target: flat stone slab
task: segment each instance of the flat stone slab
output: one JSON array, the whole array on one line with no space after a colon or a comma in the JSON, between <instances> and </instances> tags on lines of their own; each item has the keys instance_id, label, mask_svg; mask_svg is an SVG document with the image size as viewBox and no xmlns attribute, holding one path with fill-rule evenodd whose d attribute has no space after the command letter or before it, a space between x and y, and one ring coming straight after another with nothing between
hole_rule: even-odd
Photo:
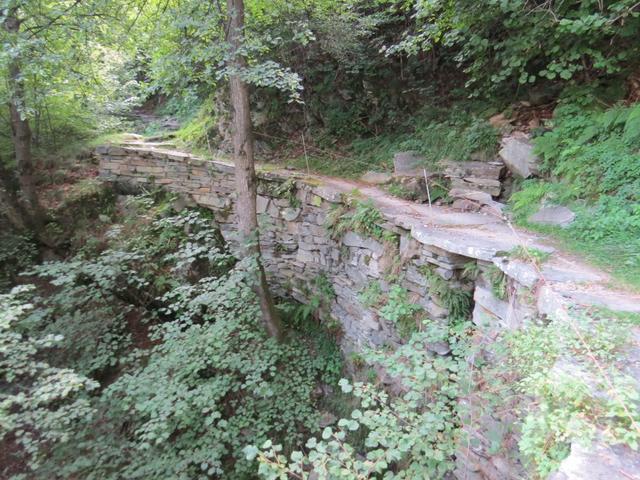
<instances>
[{"instance_id":1,"label":"flat stone slab","mask_svg":"<svg viewBox=\"0 0 640 480\"><path fill-rule=\"evenodd\" d=\"M578 442L573 442L569 456L561 463L558 471L550 476L548 480L622 480L637 479L640 471L640 453L632 450L628 447L620 445L612 446L607 445L602 441L596 441L590 445L582 445Z\"/></svg>"},{"instance_id":2,"label":"flat stone slab","mask_svg":"<svg viewBox=\"0 0 640 480\"><path fill-rule=\"evenodd\" d=\"M382 185L390 182L393 178L392 174L383 172L368 171L359 178L364 182L375 185Z\"/></svg>"},{"instance_id":3,"label":"flat stone slab","mask_svg":"<svg viewBox=\"0 0 640 480\"><path fill-rule=\"evenodd\" d=\"M404 152L399 152L394 155L394 174L397 176L414 176L420 174L422 171L423 166L425 162L425 157L418 152L414 151L406 151Z\"/></svg>"},{"instance_id":4,"label":"flat stone slab","mask_svg":"<svg viewBox=\"0 0 640 480\"><path fill-rule=\"evenodd\" d=\"M551 225L565 227L572 223L575 218L575 213L566 207L562 206L541 207L539 210L528 218L528 222L546 225Z\"/></svg>"},{"instance_id":5,"label":"flat stone slab","mask_svg":"<svg viewBox=\"0 0 640 480\"><path fill-rule=\"evenodd\" d=\"M607 290L605 290L599 286L590 285L579 289L576 285L567 284L558 286L557 285L556 290L565 297L571 299L575 304L583 306L597 306L616 311L635 313L640 313L640 296Z\"/></svg>"}]
</instances>

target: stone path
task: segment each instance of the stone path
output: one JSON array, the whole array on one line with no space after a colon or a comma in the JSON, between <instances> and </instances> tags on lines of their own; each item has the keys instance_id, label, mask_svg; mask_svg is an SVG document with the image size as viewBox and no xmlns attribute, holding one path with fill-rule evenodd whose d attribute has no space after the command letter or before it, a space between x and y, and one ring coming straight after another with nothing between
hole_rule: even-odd
<instances>
[{"instance_id":1,"label":"stone path","mask_svg":"<svg viewBox=\"0 0 640 480\"><path fill-rule=\"evenodd\" d=\"M337 201L341 195L357 191L364 197L371 199L387 220L394 224L411 231L412 235L422 243L435 246L451 252L493 263L521 284L531 287L543 284L553 286L553 290L580 306L598 305L613 310L640 313L640 295L622 286L615 285L610 275L552 247L543 237L513 226L498 214L463 212L456 211L449 207L418 204L392 196L380 188L357 181L281 169L271 170L258 175L268 176L295 177L317 185L313 192L330 201ZM122 143L123 147L138 151L142 149L162 153L175 158L194 158L191 154L172 149L173 145L169 142L147 142L141 136L131 135ZM539 269L531 262L514 260L503 261L517 247L533 248L553 254ZM226 169L233 168L232 163L198 159Z\"/></svg>"},{"instance_id":2,"label":"stone path","mask_svg":"<svg viewBox=\"0 0 640 480\"><path fill-rule=\"evenodd\" d=\"M629 291L623 287L613 287L610 275L554 248L544 238L513 226L500 216L481 213L458 212L448 207L418 204L391 196L377 187L350 180L314 175L303 175L302 178L310 178L315 181L320 181L328 196L336 193L349 193L356 190L365 197L372 199L384 216L395 224L411 230L414 237L448 251L487 261L491 261L520 283L531 287L541 282L554 285L554 290L561 292L579 305L597 305L614 310L640 313L640 294ZM553 254L539 269L525 261L511 261L506 264L499 259L520 246L532 248ZM291 171L283 171L278 173L291 175Z\"/></svg>"}]
</instances>

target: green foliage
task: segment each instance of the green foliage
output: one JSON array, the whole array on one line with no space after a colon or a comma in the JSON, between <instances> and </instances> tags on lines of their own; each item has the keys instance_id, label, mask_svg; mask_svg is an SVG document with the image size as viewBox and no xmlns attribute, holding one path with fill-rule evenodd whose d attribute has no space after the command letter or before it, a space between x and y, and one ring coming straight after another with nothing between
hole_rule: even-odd
<instances>
[{"instance_id":1,"label":"green foliage","mask_svg":"<svg viewBox=\"0 0 640 480\"><path fill-rule=\"evenodd\" d=\"M285 199L289 201L291 207L296 208L300 207L301 203L296 194L297 192L297 186L295 178L290 178L282 182L276 181L277 182L262 180L260 183L265 194L273 197Z\"/></svg>"},{"instance_id":2,"label":"green foliage","mask_svg":"<svg viewBox=\"0 0 640 480\"><path fill-rule=\"evenodd\" d=\"M390 54L400 50L414 55L421 50L428 50L439 44L453 49L456 60L468 75L467 86L475 86L479 94L479 89L496 89L514 84L531 85L545 80L574 81L598 75L611 76L623 71L637 57L638 19L637 6L632 0L621 0L602 3L594 2L566 3L545 5L523 4L517 0L497 1L481 4L467 0L459 0L451 2L433 2L421 1L416 4L415 25L400 42L389 50ZM531 44L539 48L532 49Z\"/></svg>"},{"instance_id":3,"label":"green foliage","mask_svg":"<svg viewBox=\"0 0 640 480\"><path fill-rule=\"evenodd\" d=\"M366 307L372 307L376 306L384 299L384 295L381 287L380 282L371 282L359 293L358 297L359 301Z\"/></svg>"},{"instance_id":4,"label":"green foliage","mask_svg":"<svg viewBox=\"0 0 640 480\"><path fill-rule=\"evenodd\" d=\"M190 116L190 117L175 134L176 138L180 144L187 146L198 151L204 150L211 154L211 151L220 141L217 130L217 123L218 118L214 109L214 103L210 97L203 101L201 106L196 113Z\"/></svg>"},{"instance_id":5,"label":"green foliage","mask_svg":"<svg viewBox=\"0 0 640 480\"><path fill-rule=\"evenodd\" d=\"M486 272L487 278L491 286L492 293L499 299L504 300L507 298L507 277L504 272L494 265L492 265L487 268Z\"/></svg>"},{"instance_id":6,"label":"green foliage","mask_svg":"<svg viewBox=\"0 0 640 480\"><path fill-rule=\"evenodd\" d=\"M416 314L423 310L422 307L410 301L407 290L398 285L392 285L386 297L384 305L378 310L381 317L395 325L402 336L407 337L417 329Z\"/></svg>"},{"instance_id":7,"label":"green foliage","mask_svg":"<svg viewBox=\"0 0 640 480\"><path fill-rule=\"evenodd\" d=\"M429 294L436 296L447 310L450 318L455 319L466 319L471 312L472 302L472 295L470 291L454 286L439 275L432 266L426 265L421 270L427 281Z\"/></svg>"},{"instance_id":8,"label":"green foliage","mask_svg":"<svg viewBox=\"0 0 640 480\"><path fill-rule=\"evenodd\" d=\"M0 292L7 290L15 283L17 275L25 270L32 265L37 256L37 249L30 235L13 233L8 231L0 234Z\"/></svg>"},{"instance_id":9,"label":"green foliage","mask_svg":"<svg viewBox=\"0 0 640 480\"><path fill-rule=\"evenodd\" d=\"M477 261L470 261L463 266L462 273L462 277L466 279L475 280L480 272L479 266Z\"/></svg>"},{"instance_id":10,"label":"green foliage","mask_svg":"<svg viewBox=\"0 0 640 480\"><path fill-rule=\"evenodd\" d=\"M83 253L67 261L45 263L33 268L29 274L48 279L52 287L47 294L35 299L37 307L28 318L33 331L62 335L59 363L72 366L81 373L93 376L103 374L117 366L124 351L130 347L131 339L127 329L127 318L135 318L137 322L145 323L153 317L145 310L177 280L164 281L168 272L179 278L180 274L189 277L198 272L205 272L210 275L227 269L234 261L220 249L219 237L209 221L195 210L175 216L159 218L114 249L108 249L94 258L85 258Z\"/></svg>"},{"instance_id":11,"label":"green foliage","mask_svg":"<svg viewBox=\"0 0 640 480\"><path fill-rule=\"evenodd\" d=\"M371 282L359 293L358 298L363 305L367 307L376 309L381 317L395 325L401 336L408 337L417 330L418 326L417 314L423 310L422 307L410 301L408 291L399 285L392 285L387 293L383 291L379 282Z\"/></svg>"},{"instance_id":12,"label":"green foliage","mask_svg":"<svg viewBox=\"0 0 640 480\"><path fill-rule=\"evenodd\" d=\"M0 295L0 379L5 387L0 393L0 439L4 439L11 434L15 435L15 440L25 453L24 459L29 468L35 470L45 461L48 451L60 444L68 443L74 439L74 430L77 424L92 418L94 409L85 394L97 388L98 384L68 368L57 368L42 360L42 353L58 346L62 337L50 334L35 336L25 333L25 317L34 306L24 300L32 286L15 287L10 293Z\"/></svg>"},{"instance_id":13,"label":"green foliage","mask_svg":"<svg viewBox=\"0 0 640 480\"><path fill-rule=\"evenodd\" d=\"M295 327L284 344L267 337L260 319L260 310L253 289L257 264L251 256L237 263L225 250L210 214L188 209L176 214L172 211L173 198L154 191L127 201L127 217L106 232L107 249L101 253L85 251L67 260L37 265L29 273L49 280L49 285L31 296L31 304L26 306L11 297L0 299L12 334L4 337L0 370L9 393L2 396L2 435L14 434L30 456L30 478L74 477L92 479L197 478L201 476L236 479L254 478L255 464L244 459L243 448L248 444L275 438L290 450L318 426L320 398L319 384L335 385L343 371L342 357L333 333L314 319L315 313L286 320ZM312 287L312 307L322 311L335 295L328 279L319 275ZM56 367L70 367L104 382L101 390L86 398L81 392L98 385L67 368Z\"/></svg>"},{"instance_id":14,"label":"green foliage","mask_svg":"<svg viewBox=\"0 0 640 480\"><path fill-rule=\"evenodd\" d=\"M354 139L350 145L349 159L320 157L310 161L312 169L324 173L345 176L356 176L373 169L384 170L393 170L393 155L400 151L416 151L426 157L425 167L429 170L438 169L437 163L442 160L466 161L472 158L492 158L497 151L498 143L497 131L488 123L469 111L464 106L451 109L426 107L406 122L397 126L390 132L368 137ZM391 193L404 198L404 193L400 186L391 186ZM304 168L301 160L295 165Z\"/></svg>"},{"instance_id":15,"label":"green foliage","mask_svg":"<svg viewBox=\"0 0 640 480\"><path fill-rule=\"evenodd\" d=\"M400 183L393 182L386 187L386 190L392 195L403 199L410 200L415 200L416 198L415 192L407 188L407 187Z\"/></svg>"},{"instance_id":16,"label":"green foliage","mask_svg":"<svg viewBox=\"0 0 640 480\"><path fill-rule=\"evenodd\" d=\"M464 391L466 338L468 324L457 325L456 332L444 330L432 324L423 332L415 333L407 344L392 353L374 352L365 355L367 361L377 363L402 385L403 396L392 396L371 384L341 380L340 385L344 393L352 393L359 403L350 415L338 421L337 426L324 428L319 438L312 437L305 443L306 452L294 451L287 457L281 446L268 441L259 448L251 446L244 449L248 458L257 458L260 463L259 474L266 479L285 478L288 474L304 478L335 479L384 477L389 479L402 478L443 478L453 467L453 456L460 433L457 417L457 397ZM442 339L445 334L455 353L452 357L430 356L426 343ZM349 441L350 433L364 429L365 434L364 445L359 447Z\"/></svg>"},{"instance_id":17,"label":"green foliage","mask_svg":"<svg viewBox=\"0 0 640 480\"><path fill-rule=\"evenodd\" d=\"M308 298L307 304L284 304L279 307L286 313L288 322L298 328L313 318L329 311L331 302L335 299L335 292L331 283L323 272L315 278L310 289L302 287L303 292Z\"/></svg>"},{"instance_id":18,"label":"green foliage","mask_svg":"<svg viewBox=\"0 0 640 480\"><path fill-rule=\"evenodd\" d=\"M97 133L109 131L122 122L115 117L140 102L141 84L136 77L133 44L119 37L128 22L120 18L117 22L111 12L119 10L119 3L97 0L62 6L54 2L5 2L0 17L0 41L1 45L0 67L4 80L0 89L0 101L4 106L17 90L21 98L17 100L19 110L29 122L33 135L33 146L38 157L47 157L58 151L64 151L72 143L86 140ZM20 19L19 32L13 32L4 25L10 15ZM1 138L10 133L9 122L3 120L0 124ZM0 145L0 154L10 156L13 149L10 145ZM18 67L18 78L10 79L9 69ZM66 21L52 20L62 18Z\"/></svg>"},{"instance_id":19,"label":"green foliage","mask_svg":"<svg viewBox=\"0 0 640 480\"><path fill-rule=\"evenodd\" d=\"M562 178L572 185L573 193L580 198L591 198L601 194L613 195L618 194L629 195L640 180L640 167L638 167L638 145L637 138L640 132L637 120L640 116L640 106L625 107L615 106L607 110L587 109L571 103L566 103L557 108L554 114L553 129L536 140L536 148L545 160L545 167L553 175Z\"/></svg>"},{"instance_id":20,"label":"green foliage","mask_svg":"<svg viewBox=\"0 0 640 480\"><path fill-rule=\"evenodd\" d=\"M570 247L579 251L599 263L610 266L624 279L636 284L640 267L640 212L637 207L639 201L640 179L638 144L633 132L640 107L614 107L607 110L593 109L586 110L572 103L562 105L556 110L552 130L536 140L536 147L543 158L546 170L561 181L555 183L540 181L524 181L521 190L513 194L510 203L516 221L528 227L551 232L563 238ZM576 220L566 228L541 227L528 222L528 218L539 206L546 204L567 204L576 214Z\"/></svg>"},{"instance_id":21,"label":"green foliage","mask_svg":"<svg viewBox=\"0 0 640 480\"><path fill-rule=\"evenodd\" d=\"M312 392L322 363L317 361L298 343L280 345L266 337L259 320L259 310L248 281L250 277L240 264L237 269L218 279L205 278L193 286L181 286L164 297L173 301L165 308L176 316L176 320L162 325L153 332L160 344L145 354L145 366L126 374L108 388L104 400L109 409L108 416L112 422L131 422L136 457L121 459L117 478L133 478L197 476L203 472L223 478L246 478L255 467L242 460L242 448L251 441L262 441L269 436L275 436L293 445L299 440L301 431L315 427L317 419ZM113 465L98 463L91 471L99 477L102 469L111 470ZM94 446L89 455L101 454Z\"/></svg>"},{"instance_id":22,"label":"green foliage","mask_svg":"<svg viewBox=\"0 0 640 480\"><path fill-rule=\"evenodd\" d=\"M615 362L628 340L627 333L634 320L616 319L604 312L584 312L576 311L553 319L546 325L533 326L506 336L510 354L509 366L521 379L515 388L519 394L536 397L536 405L530 409L523 422L520 449L535 466L540 477L547 477L568 454L570 442L577 441L587 444L596 439L612 445L625 444L637 450L640 440L640 433L637 426L640 421L637 406L640 395L636 384L621 365Z\"/></svg>"},{"instance_id":23,"label":"green foliage","mask_svg":"<svg viewBox=\"0 0 640 480\"><path fill-rule=\"evenodd\" d=\"M539 267L543 263L548 260L551 256L550 252L546 252L536 248L523 246L517 246L509 252L509 256L514 259L518 259L530 262Z\"/></svg>"},{"instance_id":24,"label":"green foliage","mask_svg":"<svg viewBox=\"0 0 640 480\"><path fill-rule=\"evenodd\" d=\"M368 236L379 240L383 240L385 230L379 225L384 222L383 216L370 199L365 201L348 198L342 203L333 205L326 218L325 227L330 233L332 238L336 239L341 237L349 231Z\"/></svg>"}]
</instances>

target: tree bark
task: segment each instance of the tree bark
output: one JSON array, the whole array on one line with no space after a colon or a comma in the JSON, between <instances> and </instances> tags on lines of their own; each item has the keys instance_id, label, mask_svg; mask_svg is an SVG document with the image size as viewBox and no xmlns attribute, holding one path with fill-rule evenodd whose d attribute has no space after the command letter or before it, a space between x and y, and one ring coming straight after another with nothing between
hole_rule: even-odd
<instances>
[{"instance_id":1,"label":"tree bark","mask_svg":"<svg viewBox=\"0 0 640 480\"><path fill-rule=\"evenodd\" d=\"M238 219L238 230L240 247L244 255L256 257L258 265L258 275L256 290L259 299L263 322L268 334L280 340L283 335L279 317L269 290L265 273L261 260L256 207L256 185L253 144L253 137L250 112L249 90L247 84L238 76L238 71L246 67L246 61L239 52L243 36L244 20L244 0L227 0L229 23L228 37L232 50L232 59L230 63L232 70L229 80L233 117L232 121L236 190L236 211Z\"/></svg>"},{"instance_id":2,"label":"tree bark","mask_svg":"<svg viewBox=\"0 0 640 480\"><path fill-rule=\"evenodd\" d=\"M5 167L0 157L0 215L4 215L15 230L20 231L26 230L28 226L26 222L28 218L23 211L11 180L11 173Z\"/></svg>"},{"instance_id":3,"label":"tree bark","mask_svg":"<svg viewBox=\"0 0 640 480\"><path fill-rule=\"evenodd\" d=\"M20 201L23 209L29 216L28 222L35 230L37 236L41 235L44 222L44 211L39 201L35 184L33 160L31 146L31 139L32 135L29 123L24 112L25 108L25 96L19 58L15 57L10 62L8 66L9 103L10 119L17 171L17 176L20 189ZM14 9L9 11L3 22L4 29L11 35L18 36L21 24Z\"/></svg>"}]
</instances>

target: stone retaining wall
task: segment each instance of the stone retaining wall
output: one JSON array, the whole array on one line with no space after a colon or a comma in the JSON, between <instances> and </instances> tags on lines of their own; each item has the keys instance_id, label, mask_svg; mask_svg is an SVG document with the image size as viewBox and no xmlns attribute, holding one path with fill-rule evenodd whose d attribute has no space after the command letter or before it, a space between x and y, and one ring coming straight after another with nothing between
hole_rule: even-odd
<instances>
[{"instance_id":1,"label":"stone retaining wall","mask_svg":"<svg viewBox=\"0 0 640 480\"><path fill-rule=\"evenodd\" d=\"M467 264L476 260L429 245L425 245L412 236L411 231L389 222L382 226L390 232L390 241L385 242L348 232L335 241L325 226L327 213L343 201L343 193L323 185L277 174L264 173L259 175L257 207L261 229L260 239L264 262L271 286L277 294L290 295L302 302L307 302L314 291L315 280L321 275L327 277L337 295L331 305L330 315L342 323L345 350L357 349L364 345L379 345L398 342L398 336L391 324L380 317L375 309L366 308L358 299L360 293L372 282L379 282L383 292L390 290L390 273L402 271L403 275L392 275L394 284L399 284L410 293L414 301L423 307L433 319L446 319L448 314L438 298L430 295L427 280L420 270L424 265L432 265L434 272L457 289L467 289L472 296L473 285L460 274ZM100 178L107 180L146 185L156 184L174 192L190 196L197 204L211 209L225 240L234 246L236 232L233 202L235 186L232 166L218 162L207 162L178 152L112 147L97 149L100 156ZM274 194L288 180L292 199L286 198L289 192L280 195Z\"/></svg>"},{"instance_id":2,"label":"stone retaining wall","mask_svg":"<svg viewBox=\"0 0 640 480\"><path fill-rule=\"evenodd\" d=\"M381 226L386 232L384 241L348 232L335 240L325 226L327 214L344 202L353 186L345 182L314 177L301 177L289 172L261 172L259 176L257 205L261 227L260 241L270 284L276 294L289 295L302 302L307 302L314 293L317 278L323 277L330 282L336 295L327 313L340 322L344 335L342 348L348 352L369 345L396 344L401 341L394 326L380 316L378 310L363 305L359 295L373 282L379 282L383 292L399 284L409 292L412 301L422 306L434 321L446 321L448 312L442 300L430 291L430 278L437 275L455 290L466 290L473 299L472 318L477 327L476 343L490 342L501 330L519 328L535 318L543 317L575 299L576 281L584 280L595 281L591 272L568 273L556 264L545 268L545 283L540 282L542 273L525 262L506 259L504 253L515 245L506 226L499 221L473 214L465 216L421 210L414 215L398 215L392 200L376 201L385 220ZM198 204L212 210L224 237L232 246L235 242L234 179L232 166L221 162L206 161L184 153L153 148L105 146L97 149L101 180L140 185L157 185L189 197ZM491 443L478 432L470 432L473 448L462 448L458 456L457 478L469 480L527 478L516 453L491 453ZM500 418L483 418L482 423L509 430L516 417L504 412ZM495 296L490 277L496 270L504 275L504 299ZM446 346L435 345L433 355L449 353ZM471 280L463 273L466 268L480 272ZM470 406L473 411L473 399L469 398ZM487 222L490 228L480 228Z\"/></svg>"}]
</instances>

